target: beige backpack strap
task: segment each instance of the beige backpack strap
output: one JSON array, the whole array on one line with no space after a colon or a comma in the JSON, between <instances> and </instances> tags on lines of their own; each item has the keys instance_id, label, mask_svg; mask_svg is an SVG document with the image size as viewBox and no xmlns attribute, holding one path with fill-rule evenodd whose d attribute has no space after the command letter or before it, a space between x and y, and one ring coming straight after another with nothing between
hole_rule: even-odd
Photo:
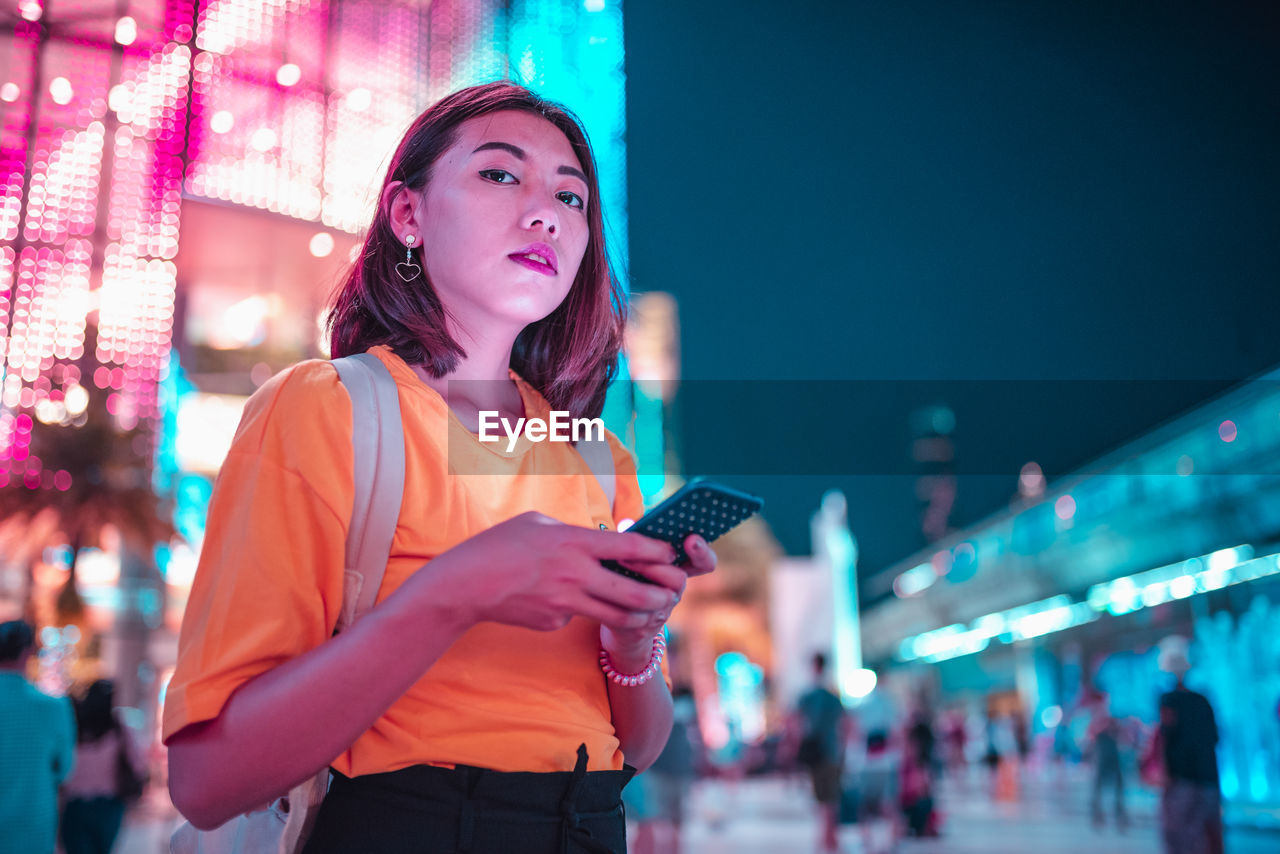
<instances>
[{"instance_id":1,"label":"beige backpack strap","mask_svg":"<svg viewBox=\"0 0 1280 854\"><path fill-rule=\"evenodd\" d=\"M355 495L346 545L344 602L337 628L340 632L374 605L387 562L403 497L405 460L403 428L395 382L384 364L374 354L362 353L334 360L334 365L351 399Z\"/></svg>"},{"instance_id":2,"label":"beige backpack strap","mask_svg":"<svg viewBox=\"0 0 1280 854\"><path fill-rule=\"evenodd\" d=\"M405 471L404 437L397 388L386 366L375 356L364 352L332 361L351 399L354 493L353 507L346 543L343 604L335 632L341 632L373 607L386 567L402 502ZM288 814L277 850L278 854L299 854L309 837L329 785L328 767L292 789L287 797Z\"/></svg>"},{"instance_id":3,"label":"beige backpack strap","mask_svg":"<svg viewBox=\"0 0 1280 854\"><path fill-rule=\"evenodd\" d=\"M616 471L611 447L607 437L599 440L584 439L574 445L600 484L612 512L616 495Z\"/></svg>"}]
</instances>

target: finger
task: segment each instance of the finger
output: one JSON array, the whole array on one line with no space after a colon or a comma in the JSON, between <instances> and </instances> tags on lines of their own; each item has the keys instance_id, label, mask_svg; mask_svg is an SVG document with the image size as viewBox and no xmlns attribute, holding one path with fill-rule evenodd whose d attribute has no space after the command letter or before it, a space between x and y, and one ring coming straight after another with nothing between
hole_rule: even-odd
<instances>
[{"instance_id":1,"label":"finger","mask_svg":"<svg viewBox=\"0 0 1280 854\"><path fill-rule=\"evenodd\" d=\"M655 584L664 587L677 593L682 593L689 577L685 568L666 563L658 563L631 561L620 562L626 568L646 577Z\"/></svg>"},{"instance_id":2,"label":"finger","mask_svg":"<svg viewBox=\"0 0 1280 854\"><path fill-rule=\"evenodd\" d=\"M574 535L577 541L589 554L601 559L609 558L620 561L636 561L656 563L672 563L675 559L676 551L669 543L639 534L576 528Z\"/></svg>"},{"instance_id":3,"label":"finger","mask_svg":"<svg viewBox=\"0 0 1280 854\"><path fill-rule=\"evenodd\" d=\"M715 570L718 562L716 555L704 538L695 534L690 534L685 540L683 545L686 553L689 557L689 563L684 568L690 576L704 575Z\"/></svg>"},{"instance_id":4,"label":"finger","mask_svg":"<svg viewBox=\"0 0 1280 854\"><path fill-rule=\"evenodd\" d=\"M619 630L636 631L644 630L655 621L656 616L654 612L633 610L585 594L573 604L575 612L582 616Z\"/></svg>"},{"instance_id":5,"label":"finger","mask_svg":"<svg viewBox=\"0 0 1280 854\"><path fill-rule=\"evenodd\" d=\"M583 589L590 595L629 610L655 612L673 607L682 588L678 590L634 580L597 564L592 572L588 573Z\"/></svg>"},{"instance_id":6,"label":"finger","mask_svg":"<svg viewBox=\"0 0 1280 854\"><path fill-rule=\"evenodd\" d=\"M661 632L665 624L665 620L658 619L658 615L649 615L648 619L643 622L628 622L620 624L601 621L601 625L608 628L616 637L623 638L629 637L638 638L641 643L650 644L654 636Z\"/></svg>"}]
</instances>

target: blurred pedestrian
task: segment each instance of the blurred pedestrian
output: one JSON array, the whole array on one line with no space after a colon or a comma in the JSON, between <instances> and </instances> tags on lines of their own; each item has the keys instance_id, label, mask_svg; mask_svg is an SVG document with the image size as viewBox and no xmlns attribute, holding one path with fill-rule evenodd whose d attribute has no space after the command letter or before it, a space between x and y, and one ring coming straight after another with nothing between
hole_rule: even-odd
<instances>
[{"instance_id":1,"label":"blurred pedestrian","mask_svg":"<svg viewBox=\"0 0 1280 854\"><path fill-rule=\"evenodd\" d=\"M943 742L945 746L945 765L948 776L960 781L965 778L968 767L967 758L967 724L964 711L958 708L952 710L943 717Z\"/></svg>"},{"instance_id":2,"label":"blurred pedestrian","mask_svg":"<svg viewBox=\"0 0 1280 854\"><path fill-rule=\"evenodd\" d=\"M987 751L982 760L990 773L991 796L993 800L1008 802L1018 800L1019 794L1018 777L1018 742L1016 733L1013 713L998 714L990 711L987 716Z\"/></svg>"},{"instance_id":3,"label":"blurred pedestrian","mask_svg":"<svg viewBox=\"0 0 1280 854\"><path fill-rule=\"evenodd\" d=\"M51 697L37 690L25 677L27 665L34 648L34 631L28 623L19 620L0 623L0 854L52 854L55 848L57 825L57 788L73 767L75 731L71 702L64 697Z\"/></svg>"},{"instance_id":4,"label":"blurred pedestrian","mask_svg":"<svg viewBox=\"0 0 1280 854\"><path fill-rule=\"evenodd\" d=\"M1176 677L1175 689L1161 696L1159 704L1160 720L1159 736L1163 747L1165 783L1161 803L1160 818L1165 849L1168 854L1222 854L1224 845L1218 770L1215 749L1219 737L1213 710L1206 696L1187 688L1184 679L1191 666L1185 638L1173 637L1162 643L1158 666Z\"/></svg>"},{"instance_id":5,"label":"blurred pedestrian","mask_svg":"<svg viewBox=\"0 0 1280 854\"><path fill-rule=\"evenodd\" d=\"M138 737L133 730L121 721L114 707L113 683L108 680L98 680L89 687L84 697L74 704L78 729L75 768L63 784L63 793L66 800L60 825L62 842L67 854L109 854L119 832L127 804L140 797L147 777L146 760Z\"/></svg>"},{"instance_id":6,"label":"blurred pedestrian","mask_svg":"<svg viewBox=\"0 0 1280 854\"><path fill-rule=\"evenodd\" d=\"M901 778L901 804L908 834L915 837L938 836L934 796L934 773L935 769L934 750L936 740L927 716L921 712L906 731Z\"/></svg>"},{"instance_id":7,"label":"blurred pedestrian","mask_svg":"<svg viewBox=\"0 0 1280 854\"><path fill-rule=\"evenodd\" d=\"M866 745L866 757L857 776L858 806L858 821L863 842L863 850L869 854L891 851L899 836L899 797L901 758L897 750L893 748L886 733L882 729L868 733Z\"/></svg>"},{"instance_id":8,"label":"blurred pedestrian","mask_svg":"<svg viewBox=\"0 0 1280 854\"><path fill-rule=\"evenodd\" d=\"M1030 755L1031 749L1031 740L1029 723L1026 715L1020 711L1010 712L1010 719L1013 731L1019 763L1021 765L1026 763Z\"/></svg>"},{"instance_id":9,"label":"blurred pedestrian","mask_svg":"<svg viewBox=\"0 0 1280 854\"><path fill-rule=\"evenodd\" d=\"M797 717L802 735L797 750L797 761L809 770L814 796L820 811L822 827L822 845L826 851L838 850L838 826L844 746L849 724L842 701L828 681L826 656L816 652L812 659L814 683L798 700Z\"/></svg>"},{"instance_id":10,"label":"blurred pedestrian","mask_svg":"<svg viewBox=\"0 0 1280 854\"><path fill-rule=\"evenodd\" d=\"M674 721L671 734L665 747L652 766L623 791L623 797L628 809L628 817L637 820L634 854L679 854L685 808L689 800L701 741L697 733L696 708L692 692L686 685L678 685L673 690Z\"/></svg>"},{"instance_id":11,"label":"blurred pedestrian","mask_svg":"<svg viewBox=\"0 0 1280 854\"><path fill-rule=\"evenodd\" d=\"M1104 789L1112 789L1114 793L1114 818L1117 829L1123 831L1127 828L1128 820L1125 805L1124 781L1120 755L1120 723L1111 715L1109 695L1100 692L1095 701L1088 732L1088 744L1094 768L1094 778L1090 804L1092 820L1096 829L1105 825L1105 815L1102 803Z\"/></svg>"},{"instance_id":12,"label":"blurred pedestrian","mask_svg":"<svg viewBox=\"0 0 1280 854\"><path fill-rule=\"evenodd\" d=\"M982 755L982 764L987 770L987 781L989 790L993 798L996 798L998 774L1001 761L1000 747L998 743L1000 739L998 718L992 710L988 709L984 727L986 747Z\"/></svg>"}]
</instances>

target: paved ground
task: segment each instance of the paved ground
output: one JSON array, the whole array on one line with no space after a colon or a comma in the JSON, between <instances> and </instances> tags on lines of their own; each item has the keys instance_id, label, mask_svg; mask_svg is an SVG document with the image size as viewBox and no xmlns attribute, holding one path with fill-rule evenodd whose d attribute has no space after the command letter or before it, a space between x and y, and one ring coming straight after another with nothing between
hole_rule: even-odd
<instances>
[{"instance_id":1,"label":"paved ground","mask_svg":"<svg viewBox=\"0 0 1280 854\"><path fill-rule=\"evenodd\" d=\"M941 839L903 841L896 854L1029 854L1160 854L1155 818L1155 797L1141 790L1130 793L1131 826L1123 836L1110 827L1102 831L1093 830L1088 819L1085 781L1078 776L1025 784L1019 803L993 803L977 779L967 787L948 785L939 800L945 817ZM818 851L818 830L804 781L767 778L731 783L708 781L697 784L691 798L682 854L806 854ZM116 854L161 854L168 851L167 837L176 820L162 792L152 792L148 801L131 815L115 850ZM1280 851L1280 830L1229 829L1226 848L1229 854L1273 854ZM843 828L841 838L843 854L863 854L858 827Z\"/></svg>"},{"instance_id":2,"label":"paved ground","mask_svg":"<svg viewBox=\"0 0 1280 854\"><path fill-rule=\"evenodd\" d=\"M895 849L898 854L1050 854L1160 854L1153 794L1138 791L1130 794L1130 826L1123 835L1110 826L1099 831L1092 828L1087 809L1087 789L1083 780L1074 778L1026 785L1018 803L994 803L977 780L969 787L946 786L939 800L944 819L941 838L904 840ZM684 835L685 854L787 854L819 851L817 827L806 789L794 781L763 779L730 786L700 783L692 799L693 817ZM1280 832L1233 828L1228 831L1226 850L1232 854L1275 854L1280 851ZM861 831L854 825L841 830L841 852L863 854Z\"/></svg>"}]
</instances>

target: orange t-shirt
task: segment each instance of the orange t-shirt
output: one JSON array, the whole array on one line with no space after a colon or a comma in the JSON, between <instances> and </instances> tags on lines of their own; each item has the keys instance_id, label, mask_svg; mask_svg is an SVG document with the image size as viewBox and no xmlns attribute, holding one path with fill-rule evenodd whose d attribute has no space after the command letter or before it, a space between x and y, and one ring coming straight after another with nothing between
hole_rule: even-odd
<instances>
[{"instance_id":1,"label":"orange t-shirt","mask_svg":"<svg viewBox=\"0 0 1280 854\"><path fill-rule=\"evenodd\" d=\"M213 491L204 543L181 630L177 666L167 691L162 724L165 740L189 724L216 718L231 694L247 680L321 644L332 635L341 608L345 541L354 499L351 402L331 363L315 360L301 363L277 375L251 397ZM592 770L620 770L624 760L613 728L605 678L598 665L599 624L579 616L559 631L544 632L487 622L472 627L332 765L348 776L390 771L415 764L472 765L502 771L571 771L579 744L586 743ZM397 384L405 437L405 483L403 500L378 603L432 558L464 540L522 512L536 510L568 524L614 530L623 518L638 519L644 510L633 459L613 433L608 434L616 471L617 493L613 509L587 464L569 443L521 439L509 454L506 441L483 445L449 410L443 399L385 346L370 349L388 367ZM549 406L541 394L513 373L528 417L549 418Z\"/></svg>"}]
</instances>

